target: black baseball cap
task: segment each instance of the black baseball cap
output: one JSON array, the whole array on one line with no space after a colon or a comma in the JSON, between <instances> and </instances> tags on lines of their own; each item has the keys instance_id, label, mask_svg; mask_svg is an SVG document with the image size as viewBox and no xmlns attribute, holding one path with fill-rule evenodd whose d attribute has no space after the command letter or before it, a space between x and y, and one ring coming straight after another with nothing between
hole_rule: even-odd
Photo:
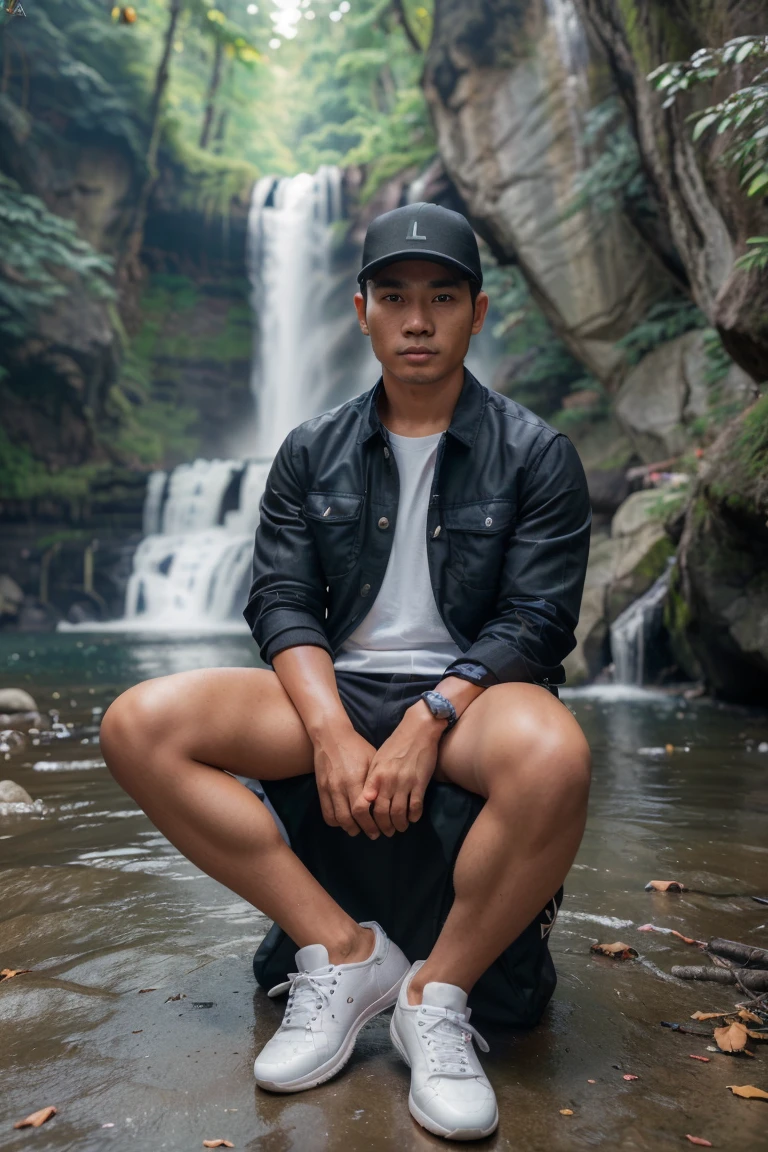
<instances>
[{"instance_id":1,"label":"black baseball cap","mask_svg":"<svg viewBox=\"0 0 768 1152\"><path fill-rule=\"evenodd\" d=\"M482 270L477 242L473 229L464 216L447 208L427 202L417 202L390 211L375 218L367 229L363 250L363 266L357 278L361 285L384 266L401 260L414 259L432 260L456 269L482 286Z\"/></svg>"}]
</instances>

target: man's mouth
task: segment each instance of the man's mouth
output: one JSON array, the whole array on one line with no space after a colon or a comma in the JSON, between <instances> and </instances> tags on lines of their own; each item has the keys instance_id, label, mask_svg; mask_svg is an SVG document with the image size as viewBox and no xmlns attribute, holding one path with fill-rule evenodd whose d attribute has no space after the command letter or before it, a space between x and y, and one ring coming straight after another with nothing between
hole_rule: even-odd
<instances>
[{"instance_id":1,"label":"man's mouth","mask_svg":"<svg viewBox=\"0 0 768 1152\"><path fill-rule=\"evenodd\" d=\"M403 357L414 363L422 363L431 357L436 354L435 350L422 346L411 346L398 353Z\"/></svg>"}]
</instances>

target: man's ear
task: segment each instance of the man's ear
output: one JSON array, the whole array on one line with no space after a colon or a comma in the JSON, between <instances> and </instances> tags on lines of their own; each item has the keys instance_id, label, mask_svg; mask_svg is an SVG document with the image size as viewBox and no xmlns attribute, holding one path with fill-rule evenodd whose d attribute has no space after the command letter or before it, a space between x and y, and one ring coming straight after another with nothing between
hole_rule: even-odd
<instances>
[{"instance_id":1,"label":"man's ear","mask_svg":"<svg viewBox=\"0 0 768 1152\"><path fill-rule=\"evenodd\" d=\"M364 335L370 335L366 318L366 301L361 292L357 292L354 297L354 303L357 314L360 327Z\"/></svg>"},{"instance_id":2,"label":"man's ear","mask_svg":"<svg viewBox=\"0 0 768 1152\"><path fill-rule=\"evenodd\" d=\"M477 334L482 328L485 320L489 305L489 297L484 291L479 292L475 302L472 328L471 330L473 335Z\"/></svg>"}]
</instances>

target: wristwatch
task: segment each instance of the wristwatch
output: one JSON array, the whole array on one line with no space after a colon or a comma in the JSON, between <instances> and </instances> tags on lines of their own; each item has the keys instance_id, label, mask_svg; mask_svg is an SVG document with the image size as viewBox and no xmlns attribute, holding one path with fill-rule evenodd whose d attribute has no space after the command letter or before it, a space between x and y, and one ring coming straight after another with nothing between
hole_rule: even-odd
<instances>
[{"instance_id":1,"label":"wristwatch","mask_svg":"<svg viewBox=\"0 0 768 1152\"><path fill-rule=\"evenodd\" d=\"M445 731L450 730L455 724L458 718L454 707L450 700L437 691L431 690L422 693L421 697L425 702L433 716L442 719L447 719L448 723Z\"/></svg>"}]
</instances>

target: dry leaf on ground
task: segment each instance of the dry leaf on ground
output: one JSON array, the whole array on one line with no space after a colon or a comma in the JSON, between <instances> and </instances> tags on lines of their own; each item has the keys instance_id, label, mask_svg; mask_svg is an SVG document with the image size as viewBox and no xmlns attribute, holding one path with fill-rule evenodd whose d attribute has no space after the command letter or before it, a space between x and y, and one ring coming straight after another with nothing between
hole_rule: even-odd
<instances>
[{"instance_id":1,"label":"dry leaf on ground","mask_svg":"<svg viewBox=\"0 0 768 1152\"><path fill-rule=\"evenodd\" d=\"M747 1035L753 1039L760 1041L768 1041L768 1032L760 1032L749 1029L747 1029Z\"/></svg>"},{"instance_id":2,"label":"dry leaf on ground","mask_svg":"<svg viewBox=\"0 0 768 1152\"><path fill-rule=\"evenodd\" d=\"M674 892L680 892L687 891L686 886L681 882L673 880L669 881L653 880L648 883L645 887L645 891Z\"/></svg>"},{"instance_id":3,"label":"dry leaf on ground","mask_svg":"<svg viewBox=\"0 0 768 1152\"><path fill-rule=\"evenodd\" d=\"M617 942L610 944L598 943L591 945L591 951L617 959L624 960L637 957L638 953L634 948L622 942Z\"/></svg>"},{"instance_id":4,"label":"dry leaf on ground","mask_svg":"<svg viewBox=\"0 0 768 1152\"><path fill-rule=\"evenodd\" d=\"M694 1014L691 1015L690 1019L701 1021L704 1021L712 1019L719 1019L729 1014L724 1012L720 1013L715 1012L705 1013L697 1010Z\"/></svg>"},{"instance_id":5,"label":"dry leaf on ground","mask_svg":"<svg viewBox=\"0 0 768 1152\"><path fill-rule=\"evenodd\" d=\"M561 1109L559 1110L561 1115L569 1116L574 1114L573 1110L569 1109Z\"/></svg>"},{"instance_id":6,"label":"dry leaf on ground","mask_svg":"<svg viewBox=\"0 0 768 1152\"><path fill-rule=\"evenodd\" d=\"M33 971L30 969L19 969L15 970L10 968L3 968L0 972L0 981L12 978L21 974L27 973Z\"/></svg>"},{"instance_id":7,"label":"dry leaf on ground","mask_svg":"<svg viewBox=\"0 0 768 1152\"><path fill-rule=\"evenodd\" d=\"M48 1120L57 1113L57 1108L53 1106L49 1106L31 1114L24 1119L14 1123L13 1128L18 1129L28 1127L40 1127Z\"/></svg>"},{"instance_id":8,"label":"dry leaf on ground","mask_svg":"<svg viewBox=\"0 0 768 1152\"><path fill-rule=\"evenodd\" d=\"M703 1138L694 1136L686 1133L686 1139L691 1143L698 1146L713 1147L710 1141Z\"/></svg>"},{"instance_id":9,"label":"dry leaf on ground","mask_svg":"<svg viewBox=\"0 0 768 1152\"><path fill-rule=\"evenodd\" d=\"M638 1075L630 1074L624 1074L622 1078L626 1081L634 1081L639 1079Z\"/></svg>"},{"instance_id":10,"label":"dry leaf on ground","mask_svg":"<svg viewBox=\"0 0 768 1152\"><path fill-rule=\"evenodd\" d=\"M710 1062L710 1058L696 1054L689 1054L689 1057L695 1060L703 1062Z\"/></svg>"},{"instance_id":11,"label":"dry leaf on ground","mask_svg":"<svg viewBox=\"0 0 768 1152\"><path fill-rule=\"evenodd\" d=\"M745 1009L739 1009L738 1015L740 1019L756 1023L759 1025L763 1025L763 1020L753 1012Z\"/></svg>"},{"instance_id":12,"label":"dry leaf on ground","mask_svg":"<svg viewBox=\"0 0 768 1152\"><path fill-rule=\"evenodd\" d=\"M183 998L186 998L186 994L179 993L179 994L174 995L167 997L165 1003L171 1001L179 1001Z\"/></svg>"},{"instance_id":13,"label":"dry leaf on ground","mask_svg":"<svg viewBox=\"0 0 768 1152\"><path fill-rule=\"evenodd\" d=\"M748 1099L763 1099L768 1100L768 1092L750 1085L741 1086L727 1085L734 1095Z\"/></svg>"},{"instance_id":14,"label":"dry leaf on ground","mask_svg":"<svg viewBox=\"0 0 768 1152\"><path fill-rule=\"evenodd\" d=\"M154 988L145 988L138 990L138 994L142 994L151 992L157 990L157 988L152 987Z\"/></svg>"},{"instance_id":15,"label":"dry leaf on ground","mask_svg":"<svg viewBox=\"0 0 768 1152\"><path fill-rule=\"evenodd\" d=\"M216 1139L203 1141L203 1147L208 1148L216 1148L220 1147L233 1148L235 1147L233 1143L225 1139L219 1138Z\"/></svg>"},{"instance_id":16,"label":"dry leaf on ground","mask_svg":"<svg viewBox=\"0 0 768 1152\"><path fill-rule=\"evenodd\" d=\"M720 1050L724 1052L741 1052L745 1048L747 1040L747 1030L741 1022L737 1021L714 1029L714 1039Z\"/></svg>"}]
</instances>

